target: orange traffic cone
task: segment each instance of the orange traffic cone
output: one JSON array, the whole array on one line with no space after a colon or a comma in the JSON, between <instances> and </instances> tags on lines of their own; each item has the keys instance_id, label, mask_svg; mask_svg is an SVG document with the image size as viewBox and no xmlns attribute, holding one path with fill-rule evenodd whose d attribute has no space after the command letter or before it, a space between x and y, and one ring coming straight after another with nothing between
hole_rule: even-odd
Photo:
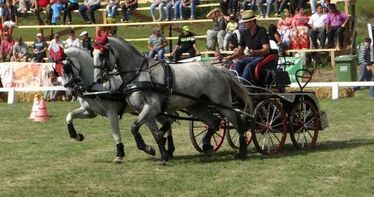
<instances>
[{"instance_id":1,"label":"orange traffic cone","mask_svg":"<svg viewBox=\"0 0 374 197\"><path fill-rule=\"evenodd\" d=\"M32 108L29 119L33 119L32 120L35 118L35 115L39 108L39 95L36 94L34 97L33 105Z\"/></svg>"},{"instance_id":2,"label":"orange traffic cone","mask_svg":"<svg viewBox=\"0 0 374 197\"><path fill-rule=\"evenodd\" d=\"M47 103L43 100L45 99L41 99L39 103L39 107L38 110L35 115L34 121L39 122L47 121L48 119L48 114L46 104Z\"/></svg>"}]
</instances>

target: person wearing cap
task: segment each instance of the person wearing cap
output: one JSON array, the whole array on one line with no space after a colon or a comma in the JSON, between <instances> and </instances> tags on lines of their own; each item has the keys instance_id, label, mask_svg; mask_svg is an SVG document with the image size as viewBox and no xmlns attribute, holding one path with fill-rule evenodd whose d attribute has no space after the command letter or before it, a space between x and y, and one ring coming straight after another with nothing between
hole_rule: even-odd
<instances>
[{"instance_id":1,"label":"person wearing cap","mask_svg":"<svg viewBox=\"0 0 374 197\"><path fill-rule=\"evenodd\" d=\"M41 33L37 33L37 37L32 46L33 50L32 51L32 62L41 62L44 60L42 59L46 57L46 51L48 46Z\"/></svg>"},{"instance_id":2,"label":"person wearing cap","mask_svg":"<svg viewBox=\"0 0 374 197\"><path fill-rule=\"evenodd\" d=\"M81 48L81 43L79 39L77 37L76 39L75 32L74 30L70 30L69 33L69 37L66 39L64 47L65 49L70 47L74 47Z\"/></svg>"},{"instance_id":3,"label":"person wearing cap","mask_svg":"<svg viewBox=\"0 0 374 197\"><path fill-rule=\"evenodd\" d=\"M178 40L175 48L172 54L173 57L174 55L174 60L175 62L179 61L182 54L183 53L188 52L190 57L195 57L197 53L199 53L198 49L197 49L195 37L194 35L190 30L189 26L183 26L183 32L178 36Z\"/></svg>"},{"instance_id":4,"label":"person wearing cap","mask_svg":"<svg viewBox=\"0 0 374 197\"><path fill-rule=\"evenodd\" d=\"M26 42L25 44L20 36L19 38L17 38L12 50L12 54L11 61L18 62L26 62L28 57L28 48Z\"/></svg>"},{"instance_id":5,"label":"person wearing cap","mask_svg":"<svg viewBox=\"0 0 374 197\"><path fill-rule=\"evenodd\" d=\"M0 49L0 55L2 62L9 62L11 58L13 45L14 45L14 41L13 40L8 32L5 32L4 34L4 38L1 42Z\"/></svg>"},{"instance_id":6,"label":"person wearing cap","mask_svg":"<svg viewBox=\"0 0 374 197\"><path fill-rule=\"evenodd\" d=\"M150 35L148 42L148 47L150 50L149 54L148 55L148 59L153 59L157 53L158 62L164 60L165 49L163 48L168 44L164 36L162 35L161 30L159 27L155 27L153 28L152 29L152 35Z\"/></svg>"},{"instance_id":7,"label":"person wearing cap","mask_svg":"<svg viewBox=\"0 0 374 197\"><path fill-rule=\"evenodd\" d=\"M327 25L326 27L327 31L328 44L327 45L328 48L333 48L334 46L336 36L337 37L339 42L339 47L341 48L343 47L344 37L345 27L349 20L349 16L346 14L340 11L338 11L335 4L329 4L329 12L327 15L326 21Z\"/></svg>"},{"instance_id":8,"label":"person wearing cap","mask_svg":"<svg viewBox=\"0 0 374 197\"><path fill-rule=\"evenodd\" d=\"M90 38L87 31L83 31L83 33L82 31L80 35L81 37L81 44L82 48L90 52L91 55L93 51L93 41L91 37Z\"/></svg>"},{"instance_id":9,"label":"person wearing cap","mask_svg":"<svg viewBox=\"0 0 374 197\"><path fill-rule=\"evenodd\" d=\"M270 54L270 47L266 29L256 24L256 17L252 10L247 10L242 13L240 23L243 23L244 29L240 33L240 38L239 45L238 49L234 53L234 54L226 58L229 61L239 57L245 56L244 51L248 47L248 54L243 58L239 60L234 64L234 68L238 73L242 77L250 81L254 81L253 73L256 66L264 57Z\"/></svg>"},{"instance_id":10,"label":"person wearing cap","mask_svg":"<svg viewBox=\"0 0 374 197\"><path fill-rule=\"evenodd\" d=\"M213 20L213 29L208 30L207 33L207 49L210 50L215 50L217 41L218 41L218 45L219 49L223 49L223 45L224 37L226 33L225 28L226 30L226 23L224 18L219 8L216 8L214 9L208 13L206 17Z\"/></svg>"}]
</instances>

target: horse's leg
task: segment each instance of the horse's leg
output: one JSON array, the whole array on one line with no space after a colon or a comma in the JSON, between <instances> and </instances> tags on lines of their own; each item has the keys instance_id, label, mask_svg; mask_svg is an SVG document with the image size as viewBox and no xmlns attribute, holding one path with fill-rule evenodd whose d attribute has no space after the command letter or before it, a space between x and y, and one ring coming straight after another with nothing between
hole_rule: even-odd
<instances>
[{"instance_id":1,"label":"horse's leg","mask_svg":"<svg viewBox=\"0 0 374 197\"><path fill-rule=\"evenodd\" d=\"M204 154L208 156L212 154L213 152L213 147L211 144L211 139L214 134L214 132L218 130L219 128L220 119L216 116L214 115L212 111L207 108L203 106L198 105L193 107L188 108L188 112L195 117L200 119L204 121L208 126L208 130L202 140Z\"/></svg>"},{"instance_id":2,"label":"horse's leg","mask_svg":"<svg viewBox=\"0 0 374 197\"><path fill-rule=\"evenodd\" d=\"M162 115L161 115L157 117L158 123L159 121L162 125L160 129L158 130L160 131L162 136L164 136L166 132L167 134L167 143L168 147L167 152L168 155L167 156L168 158L172 158L175 150L174 142L173 141L171 125L174 120L170 120L170 119ZM177 114L175 113L168 113L171 114Z\"/></svg>"},{"instance_id":3,"label":"horse's leg","mask_svg":"<svg viewBox=\"0 0 374 197\"><path fill-rule=\"evenodd\" d=\"M151 132L155 139L158 145L161 157L159 164L166 164L166 162L168 159L168 154L165 148L166 138L163 137L163 133L158 130L158 127L156 122L155 119L152 119L146 122L146 123L148 127L151 131Z\"/></svg>"},{"instance_id":4,"label":"horse's leg","mask_svg":"<svg viewBox=\"0 0 374 197\"><path fill-rule=\"evenodd\" d=\"M115 163L122 163L125 155L124 148L124 146L121 140L121 135L119 125L118 113L116 110L112 110L112 111L108 113L108 118L110 121L112 129L112 133L114 140L116 144L117 153L116 158L112 161Z\"/></svg>"},{"instance_id":5,"label":"horse's leg","mask_svg":"<svg viewBox=\"0 0 374 197\"><path fill-rule=\"evenodd\" d=\"M76 109L68 114L66 118L67 126L69 133L70 137L73 138L78 141L82 141L84 140L84 136L81 134L76 132L76 131L73 124L73 119L80 118L78 119L93 118L97 116L97 114L90 111L87 111L85 108L81 107L77 109Z\"/></svg>"}]
</instances>

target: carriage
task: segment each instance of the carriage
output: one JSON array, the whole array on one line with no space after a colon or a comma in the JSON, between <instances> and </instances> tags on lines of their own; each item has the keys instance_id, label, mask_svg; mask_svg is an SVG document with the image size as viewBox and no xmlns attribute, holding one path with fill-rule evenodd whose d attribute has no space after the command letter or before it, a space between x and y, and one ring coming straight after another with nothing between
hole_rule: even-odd
<instances>
[{"instance_id":1,"label":"carriage","mask_svg":"<svg viewBox=\"0 0 374 197\"><path fill-rule=\"evenodd\" d=\"M290 83L290 79L288 74L285 70L286 66L293 64L284 60L283 63L278 64L278 54L272 54L256 65L254 76L256 81L251 83L245 79L239 77L235 71L233 71L237 78L248 90L249 94L254 101L255 106L253 115L246 118L250 125L246 134L247 140L247 144L253 143L257 151L265 155L277 154L285 144L287 133L289 133L293 146L297 149L310 149L315 148L318 136L320 130L324 130L328 125L327 116L325 112L320 109L318 101L314 92L308 92L304 91L305 86L309 83L312 77L312 72L303 68L295 72L295 78L299 86L299 91L286 92L286 88ZM218 151L226 137L230 146L235 149L239 148L239 138L232 125L226 119L221 118L220 130L216 131L213 137L214 147L214 151ZM189 123L189 133L192 144L197 151L203 152L201 141L207 131L207 125L199 120L191 120ZM243 107L240 102L236 102L233 107L240 112Z\"/></svg>"}]
</instances>

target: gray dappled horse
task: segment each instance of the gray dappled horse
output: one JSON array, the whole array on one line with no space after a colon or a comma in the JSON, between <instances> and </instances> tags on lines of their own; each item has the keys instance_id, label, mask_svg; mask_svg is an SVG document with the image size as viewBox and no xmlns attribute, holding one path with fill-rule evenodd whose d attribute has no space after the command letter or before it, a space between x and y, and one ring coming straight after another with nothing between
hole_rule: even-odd
<instances>
[{"instance_id":1,"label":"gray dappled horse","mask_svg":"<svg viewBox=\"0 0 374 197\"><path fill-rule=\"evenodd\" d=\"M68 130L71 137L81 142L84 138L82 134L77 133L73 125L73 119L93 118L99 115L106 117L109 119L112 129L112 133L117 149L117 154L113 162L117 163L121 163L125 155L123 143L122 143L119 125L119 119L126 109L126 103L122 95L108 94L103 96L92 94L92 96L85 96L79 95L78 97L81 107L69 113L66 118ZM121 77L115 77L115 76L105 83L95 83L93 75L94 71L93 60L89 53L84 50L76 48L70 48L65 50L65 54L67 55L67 61L64 62L62 79L64 87L73 89L77 86L82 86L79 88L88 89L91 91L111 91L119 88L122 83ZM148 154L155 155L155 151L153 147L147 145L143 142L144 146L142 150ZM158 117L158 121L164 124L169 121L169 120L164 117ZM174 147L169 144L169 154L172 154ZM143 140L141 136L140 135L139 140ZM169 134L171 137L171 129Z\"/></svg>"},{"instance_id":2,"label":"gray dappled horse","mask_svg":"<svg viewBox=\"0 0 374 197\"><path fill-rule=\"evenodd\" d=\"M129 106L139 113L138 119L133 122L131 129L139 149L143 147L142 141L138 137L140 128L144 123L148 122L148 126L156 139L161 155L161 161L167 161L167 152L164 147L165 141L163 131L158 129L155 119L156 116L164 112L172 114L179 110L186 109L189 114L206 122L209 126L209 131L203 140L203 149L205 153L211 153L213 148L210 144L210 139L215 131L219 129L220 121L206 105L213 103L220 106L216 109L233 124L239 134L240 144L238 158L243 159L247 158L247 149L245 136L244 134L247 128L243 125L240 115L236 113L232 110L232 100L231 89L248 105L251 111L253 108L252 99L247 95L247 90L240 85L226 68L220 68L204 62L198 62L170 65L170 77L167 77L167 67L161 65L162 63L148 67L148 60L141 55L134 47L121 38L109 37L110 47L114 52L110 54L109 63L116 64L120 75L124 83L127 87L126 100ZM160 86L170 86L167 88L158 88Z\"/></svg>"}]
</instances>

